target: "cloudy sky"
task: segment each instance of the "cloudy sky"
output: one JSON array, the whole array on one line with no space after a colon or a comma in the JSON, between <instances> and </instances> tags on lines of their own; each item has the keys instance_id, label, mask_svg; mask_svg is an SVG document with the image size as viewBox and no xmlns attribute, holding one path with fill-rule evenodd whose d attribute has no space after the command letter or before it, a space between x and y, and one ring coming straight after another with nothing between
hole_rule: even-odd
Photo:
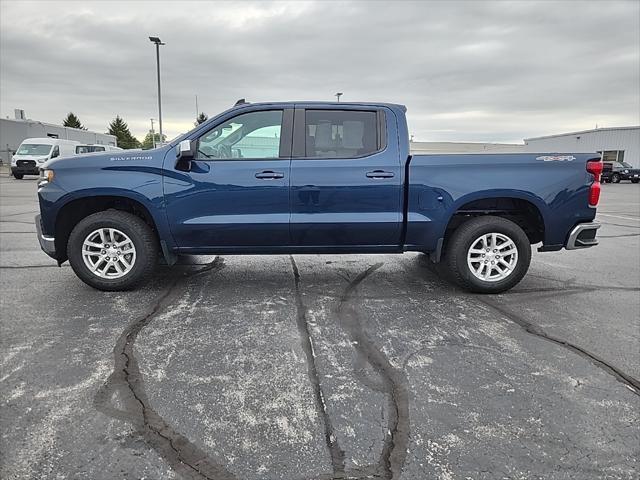
<instances>
[{"instance_id":1,"label":"cloudy sky","mask_svg":"<svg viewBox=\"0 0 640 480\"><path fill-rule=\"evenodd\" d=\"M13 117L13 108L23 108L29 118L59 124L68 111L74 111L89 130L105 131L113 116L120 114L140 139L148 132L151 117L157 118L155 51L147 36L156 34L167 44L161 48L164 127L169 138L190 129L195 116L195 94L201 110L212 116L244 96L249 101L292 100L332 100L336 91L344 92L343 101L384 101L407 104L411 133L421 141L521 141L526 137L604 126L640 125L640 1L581 1L417 2L384 1L248 2L168 2L22 2L1 0L0 5L0 115Z\"/></svg>"}]
</instances>

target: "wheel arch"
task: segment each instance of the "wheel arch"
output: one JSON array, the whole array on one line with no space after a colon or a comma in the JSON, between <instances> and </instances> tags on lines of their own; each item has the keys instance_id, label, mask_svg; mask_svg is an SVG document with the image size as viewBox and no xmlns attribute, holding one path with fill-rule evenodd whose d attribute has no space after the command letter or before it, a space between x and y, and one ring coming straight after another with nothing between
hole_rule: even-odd
<instances>
[{"instance_id":1,"label":"wheel arch","mask_svg":"<svg viewBox=\"0 0 640 480\"><path fill-rule=\"evenodd\" d=\"M539 198L526 192L512 192L490 191L492 192L476 192L457 199L452 206L450 214L442 233L441 251L446 249L447 241L455 230L466 221L472 218L485 215L492 215L512 220L522 228L532 244L544 241L547 208L545 203Z\"/></svg>"},{"instance_id":2,"label":"wheel arch","mask_svg":"<svg viewBox=\"0 0 640 480\"><path fill-rule=\"evenodd\" d=\"M61 263L67 260L67 244L71 231L81 220L92 214L109 210L115 210L124 211L136 215L149 225L160 243L161 237L158 223L152 214L149 206L145 204L143 200L120 194L103 194L76 197L68 200L57 212L55 223L55 246L58 262Z\"/></svg>"}]
</instances>

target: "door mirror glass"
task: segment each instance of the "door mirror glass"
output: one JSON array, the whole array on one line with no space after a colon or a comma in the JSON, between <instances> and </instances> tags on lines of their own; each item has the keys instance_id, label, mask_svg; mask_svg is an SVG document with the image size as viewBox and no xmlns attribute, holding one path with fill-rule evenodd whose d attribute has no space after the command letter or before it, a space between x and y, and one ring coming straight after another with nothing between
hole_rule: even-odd
<instances>
[{"instance_id":1,"label":"door mirror glass","mask_svg":"<svg viewBox=\"0 0 640 480\"><path fill-rule=\"evenodd\" d=\"M194 156L194 149L194 143L196 143L189 140L184 140L179 143L178 148L177 157L180 159L192 159Z\"/></svg>"}]
</instances>

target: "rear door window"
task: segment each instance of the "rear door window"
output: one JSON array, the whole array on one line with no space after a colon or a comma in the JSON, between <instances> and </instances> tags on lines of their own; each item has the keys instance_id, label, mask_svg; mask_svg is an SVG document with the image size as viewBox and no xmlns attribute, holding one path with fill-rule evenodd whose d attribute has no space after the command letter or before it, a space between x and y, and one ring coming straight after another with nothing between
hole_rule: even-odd
<instances>
[{"instance_id":1,"label":"rear door window","mask_svg":"<svg viewBox=\"0 0 640 480\"><path fill-rule=\"evenodd\" d=\"M312 158L356 158L372 154L380 150L379 145L378 117L376 111L342 110L317 110L307 109L305 115L305 156Z\"/></svg>"}]
</instances>

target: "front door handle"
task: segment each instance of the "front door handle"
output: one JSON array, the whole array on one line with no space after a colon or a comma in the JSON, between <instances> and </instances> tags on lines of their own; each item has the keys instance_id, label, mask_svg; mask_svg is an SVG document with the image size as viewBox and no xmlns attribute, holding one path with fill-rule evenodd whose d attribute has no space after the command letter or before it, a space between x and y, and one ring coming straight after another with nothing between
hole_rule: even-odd
<instances>
[{"instance_id":1,"label":"front door handle","mask_svg":"<svg viewBox=\"0 0 640 480\"><path fill-rule=\"evenodd\" d=\"M376 179L393 178L395 173L381 170L376 170L375 171L367 172L365 176L369 178Z\"/></svg>"},{"instance_id":2,"label":"front door handle","mask_svg":"<svg viewBox=\"0 0 640 480\"><path fill-rule=\"evenodd\" d=\"M255 174L255 177L259 179L279 179L284 178L284 173L271 171L263 171Z\"/></svg>"}]
</instances>

